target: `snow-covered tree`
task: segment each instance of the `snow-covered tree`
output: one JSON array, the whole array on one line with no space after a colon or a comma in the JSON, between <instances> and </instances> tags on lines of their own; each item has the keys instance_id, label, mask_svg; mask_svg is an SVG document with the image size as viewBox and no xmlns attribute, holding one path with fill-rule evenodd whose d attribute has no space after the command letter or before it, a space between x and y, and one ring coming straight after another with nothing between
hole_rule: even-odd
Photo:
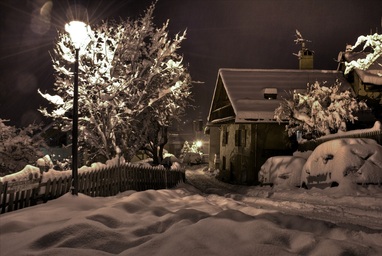
<instances>
[{"instance_id":1,"label":"snow-covered tree","mask_svg":"<svg viewBox=\"0 0 382 256\"><path fill-rule=\"evenodd\" d=\"M189 153L187 152L191 152L191 148L189 142L187 141L185 141L181 150L181 154L180 157L182 158L184 154Z\"/></svg>"},{"instance_id":2,"label":"snow-covered tree","mask_svg":"<svg viewBox=\"0 0 382 256\"><path fill-rule=\"evenodd\" d=\"M346 131L346 122L354 122L358 118L353 114L359 110L364 110L368 108L366 104L362 101L358 102L349 90L341 91L340 88L341 84L338 82L330 86L316 82L314 84L308 85L305 93L300 93L296 91L290 93L291 95L290 99L285 99L275 111L275 119L279 122L286 120L290 122L285 126L289 136L296 134L299 130L304 136L315 138L342 130Z\"/></svg>"},{"instance_id":3,"label":"snow-covered tree","mask_svg":"<svg viewBox=\"0 0 382 256\"><path fill-rule=\"evenodd\" d=\"M198 141L194 141L191 146L188 141L185 141L181 150L181 154L192 153L197 153L201 154L202 153L200 149L200 145L197 143L199 143Z\"/></svg>"},{"instance_id":4,"label":"snow-covered tree","mask_svg":"<svg viewBox=\"0 0 382 256\"><path fill-rule=\"evenodd\" d=\"M194 162L192 163L199 162L199 164L202 160L202 151L200 150L200 146L198 143L198 141L194 141L191 146L188 141L185 141L181 150L180 159L181 159L183 163L189 163Z\"/></svg>"},{"instance_id":5,"label":"snow-covered tree","mask_svg":"<svg viewBox=\"0 0 382 256\"><path fill-rule=\"evenodd\" d=\"M24 128L17 128L13 126L9 126L5 124L7 121L0 118L0 176L2 176L22 170L27 164L35 164L37 159L43 156L43 153L41 151L41 147L45 145L44 140L40 137L35 134L41 129L41 126L34 124L32 124Z\"/></svg>"},{"instance_id":6,"label":"snow-covered tree","mask_svg":"<svg viewBox=\"0 0 382 256\"><path fill-rule=\"evenodd\" d=\"M363 45L363 50L370 48L371 52L367 54L365 58L361 58L350 62L345 62L345 64L346 68L344 73L347 74L352 70L356 68L362 70L367 70L378 58L382 56L382 34L378 34L376 33L372 35L363 36L363 35L359 36L354 46L353 46L348 50L352 51L359 46ZM382 65L381 62L377 64ZM382 76L382 74L377 74L381 76Z\"/></svg>"},{"instance_id":7,"label":"snow-covered tree","mask_svg":"<svg viewBox=\"0 0 382 256\"><path fill-rule=\"evenodd\" d=\"M150 144L157 144L159 134L158 127L168 127L175 119L179 119L184 112L189 103L191 83L191 78L187 69L183 64L183 57L176 53L185 37L186 32L180 33L171 39L168 34L169 20L160 27L154 26L153 15L155 3L146 10L145 14L136 20L106 21L89 30L89 43L79 50L79 143L81 152L86 152L90 159L97 156L101 156L105 159L112 159L120 148L125 160L130 160L137 150ZM71 115L73 91L73 76L74 50L68 34L59 32L58 38L52 57L54 70L56 71L55 89L56 95L39 92L53 105L53 110L39 109L43 114L54 119L57 126L66 131L71 129Z\"/></svg>"}]
</instances>

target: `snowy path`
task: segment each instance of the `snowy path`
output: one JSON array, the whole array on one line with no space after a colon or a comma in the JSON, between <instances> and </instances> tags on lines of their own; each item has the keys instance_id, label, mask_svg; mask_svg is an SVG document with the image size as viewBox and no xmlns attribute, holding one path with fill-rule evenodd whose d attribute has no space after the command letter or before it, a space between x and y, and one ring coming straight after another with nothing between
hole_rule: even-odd
<instances>
[{"instance_id":1,"label":"snowy path","mask_svg":"<svg viewBox=\"0 0 382 256\"><path fill-rule=\"evenodd\" d=\"M290 215L296 215L311 219L321 220L333 223L339 226L352 227L359 230L365 229L382 230L382 198L371 196L358 196L360 197L348 196L340 197L336 198L320 193L320 190L310 191L300 189L290 190L275 190L269 187L253 187L237 186L221 182L206 173L201 168L196 170L186 170L186 176L187 182L206 194L207 198L212 204L217 195L229 198L238 204L243 204L249 207L274 210Z\"/></svg>"}]
</instances>

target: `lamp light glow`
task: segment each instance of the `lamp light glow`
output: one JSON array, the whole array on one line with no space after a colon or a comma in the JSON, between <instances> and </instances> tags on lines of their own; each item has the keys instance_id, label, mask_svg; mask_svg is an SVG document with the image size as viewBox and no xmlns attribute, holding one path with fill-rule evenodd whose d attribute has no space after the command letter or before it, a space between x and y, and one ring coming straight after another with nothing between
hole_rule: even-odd
<instances>
[{"instance_id":1,"label":"lamp light glow","mask_svg":"<svg viewBox=\"0 0 382 256\"><path fill-rule=\"evenodd\" d=\"M83 22L74 20L70 22L65 25L65 30L69 35L73 44L76 49L80 49L83 45L87 45L90 40L89 36L91 32L91 30L89 26Z\"/></svg>"},{"instance_id":2,"label":"lamp light glow","mask_svg":"<svg viewBox=\"0 0 382 256\"><path fill-rule=\"evenodd\" d=\"M198 140L197 142L196 140L196 145L198 148L202 147L203 144L202 141Z\"/></svg>"}]
</instances>

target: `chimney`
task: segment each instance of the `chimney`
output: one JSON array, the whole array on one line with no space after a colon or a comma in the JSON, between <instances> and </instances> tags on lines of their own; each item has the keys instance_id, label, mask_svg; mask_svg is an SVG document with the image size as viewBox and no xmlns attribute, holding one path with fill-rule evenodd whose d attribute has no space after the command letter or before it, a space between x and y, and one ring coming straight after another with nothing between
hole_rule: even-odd
<instances>
[{"instance_id":1,"label":"chimney","mask_svg":"<svg viewBox=\"0 0 382 256\"><path fill-rule=\"evenodd\" d=\"M302 48L299 52L299 68L300 70L313 69L314 67L314 52L305 47L305 42L302 43Z\"/></svg>"}]
</instances>

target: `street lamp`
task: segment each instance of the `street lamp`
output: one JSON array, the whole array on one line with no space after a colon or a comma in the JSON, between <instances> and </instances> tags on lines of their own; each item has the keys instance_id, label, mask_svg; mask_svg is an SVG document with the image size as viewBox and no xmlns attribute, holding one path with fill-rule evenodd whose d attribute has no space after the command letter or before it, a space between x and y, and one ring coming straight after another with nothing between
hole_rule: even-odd
<instances>
[{"instance_id":1,"label":"street lamp","mask_svg":"<svg viewBox=\"0 0 382 256\"><path fill-rule=\"evenodd\" d=\"M195 144L197 148L201 148L203 144L202 141L199 140L195 142Z\"/></svg>"},{"instance_id":2,"label":"street lamp","mask_svg":"<svg viewBox=\"0 0 382 256\"><path fill-rule=\"evenodd\" d=\"M88 25L83 22L79 21L71 21L65 25L65 30L69 35L72 42L75 48L75 54L74 77L73 104L73 113L72 136L72 182L71 191L73 195L78 195L78 76L79 54L79 49L89 43L89 33L90 29Z\"/></svg>"}]
</instances>

